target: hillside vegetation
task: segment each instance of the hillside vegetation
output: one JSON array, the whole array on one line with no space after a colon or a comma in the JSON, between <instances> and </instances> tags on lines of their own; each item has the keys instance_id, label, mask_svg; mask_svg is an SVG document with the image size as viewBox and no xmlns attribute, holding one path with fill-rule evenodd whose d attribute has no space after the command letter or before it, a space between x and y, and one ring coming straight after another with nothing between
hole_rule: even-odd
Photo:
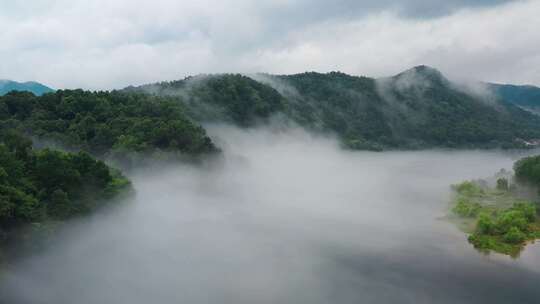
<instances>
[{"instance_id":1,"label":"hillside vegetation","mask_svg":"<svg viewBox=\"0 0 540 304\"><path fill-rule=\"evenodd\" d=\"M380 79L353 76L337 72L324 74L312 72L293 75L258 75L249 77L236 74L202 75L177 81L157 83L110 92L91 92L79 90L63 90L38 96L25 92L12 92L0 98L0 126L13 127L42 139L49 139L75 149L82 149L100 157L130 158L133 153L145 154L176 153L183 155L203 155L217 150L200 124L212 122L232 123L245 128L265 123L276 116L312 131L338 135L344 147L361 150L414 149L440 147L451 148L520 148L529 146L540 138L540 117L501 99L478 95L456 86L436 70L425 66L418 66L392 77Z\"/></svg>"},{"instance_id":2,"label":"hillside vegetation","mask_svg":"<svg viewBox=\"0 0 540 304\"><path fill-rule=\"evenodd\" d=\"M80 90L61 90L38 97L29 92L12 92L0 98L0 128L13 128L43 140L53 141L70 149L83 150L100 157L120 159L124 160L133 154L154 154L160 152L168 152L186 155L196 155L213 152L217 150L203 128L190 120L185 114L182 105L175 101L159 97L140 94L129 94L118 92L92 92Z\"/></svg>"},{"instance_id":3,"label":"hillside vegetation","mask_svg":"<svg viewBox=\"0 0 540 304\"><path fill-rule=\"evenodd\" d=\"M225 74L223 75L202 75L181 80L147 85L139 87L131 87L124 90L130 92L145 92L153 95L170 97L185 105L188 115L197 121L208 122L229 122L246 127L267 119L274 113L285 111L286 100L273 88L248 77L237 74Z\"/></svg>"},{"instance_id":4,"label":"hillside vegetation","mask_svg":"<svg viewBox=\"0 0 540 304\"><path fill-rule=\"evenodd\" d=\"M130 182L117 171L110 168L103 162L95 159L85 152L73 153L67 153L48 149L36 150L32 148L32 141L13 130L1 130L0 135L0 257L4 248L17 248L35 245L28 239L37 233L47 233L59 222L75 217L86 215L103 206L113 198L131 189Z\"/></svg>"},{"instance_id":5,"label":"hillside vegetation","mask_svg":"<svg viewBox=\"0 0 540 304\"><path fill-rule=\"evenodd\" d=\"M307 126L315 126L335 132L342 137L346 146L360 149L415 148L441 147L462 148L479 147L483 148L520 146L519 139L539 138L540 134L540 119L512 105L500 102L496 103L468 93L457 88L437 71L428 67L420 66L389 78L376 80L371 78L355 77L340 73L321 74L311 73L281 77L293 86L299 94L291 94L293 113L293 117L301 117L296 120Z\"/></svg>"},{"instance_id":6,"label":"hillside vegetation","mask_svg":"<svg viewBox=\"0 0 540 304\"><path fill-rule=\"evenodd\" d=\"M192 77L184 80L126 88L127 92L135 92L171 98L184 105L188 116L198 122L233 122L243 127L266 121L272 116L282 116L312 131L337 134L345 147L356 149L381 150L388 149L414 149L438 147L459 148L505 148L526 147L528 141L540 138L540 118L510 103L487 96L479 96L457 87L436 70L425 66L419 66L389 78L380 79L352 76L337 72L324 74L311 72L293 75L259 75L252 77L258 81L243 76L230 74Z\"/></svg>"},{"instance_id":7,"label":"hillside vegetation","mask_svg":"<svg viewBox=\"0 0 540 304\"><path fill-rule=\"evenodd\" d=\"M452 213L458 217L457 223L466 232L470 234L468 241L480 250L487 253L492 251L517 257L527 244L540 238L540 210L538 206L538 189L540 189L540 156L523 158L514 164L515 176L498 176L495 186L490 187L488 182L483 180L469 181L453 186L456 195L453 201ZM527 188L536 190L536 195L526 195L527 191L522 191Z\"/></svg>"}]
</instances>

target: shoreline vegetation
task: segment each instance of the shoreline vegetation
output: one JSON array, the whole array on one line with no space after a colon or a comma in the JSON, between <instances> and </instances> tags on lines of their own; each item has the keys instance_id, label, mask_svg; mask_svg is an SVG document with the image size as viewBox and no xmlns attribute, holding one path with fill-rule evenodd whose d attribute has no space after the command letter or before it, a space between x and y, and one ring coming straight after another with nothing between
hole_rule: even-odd
<instances>
[{"instance_id":1,"label":"shoreline vegetation","mask_svg":"<svg viewBox=\"0 0 540 304\"><path fill-rule=\"evenodd\" d=\"M451 186L454 193L451 211L448 219L457 225L459 229L468 234L468 241L479 251L486 254L494 252L517 258L526 246L540 238L540 210L538 202L538 185L540 185L540 156L522 158L514 164L515 175L503 169L492 178L467 181Z\"/></svg>"},{"instance_id":2,"label":"shoreline vegetation","mask_svg":"<svg viewBox=\"0 0 540 304\"><path fill-rule=\"evenodd\" d=\"M203 128L188 117L183 106L174 100L134 93L110 92L91 92L80 90L60 90L39 96L26 92L12 92L0 97L0 265L9 263L25 255L37 252L49 244L67 221L92 215L103 207L112 207L120 202L122 197L134 193L131 182L120 172L169 161L184 161L196 163L206 157L219 155L220 150L213 144Z\"/></svg>"},{"instance_id":3,"label":"shoreline vegetation","mask_svg":"<svg viewBox=\"0 0 540 304\"><path fill-rule=\"evenodd\" d=\"M134 191L130 181L118 170L109 167L103 161L97 160L85 152L71 153L48 149L36 149L32 147L32 141L14 130L1 130L0 135L0 266L24 255L38 251L45 246L62 226L64 222L89 215L106 206L111 206L125 195L131 195Z\"/></svg>"}]
</instances>

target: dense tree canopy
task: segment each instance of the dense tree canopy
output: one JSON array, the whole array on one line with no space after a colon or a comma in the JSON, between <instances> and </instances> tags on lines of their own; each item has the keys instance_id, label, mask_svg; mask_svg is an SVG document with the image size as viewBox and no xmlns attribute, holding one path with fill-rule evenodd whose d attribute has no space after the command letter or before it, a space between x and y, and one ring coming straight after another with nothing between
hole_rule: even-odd
<instances>
[{"instance_id":1,"label":"dense tree canopy","mask_svg":"<svg viewBox=\"0 0 540 304\"><path fill-rule=\"evenodd\" d=\"M256 81L245 76L229 74L191 77L184 80L152 84L136 88L127 88L126 92L146 92L153 96L166 96L173 97L185 106L187 115L197 121L233 122L241 126L249 126L258 121L263 121L272 115L281 115L310 130L337 134L347 148L376 150L389 149L412 149L436 147L467 148L524 147L527 140L540 139L540 118L509 103L470 92L453 84L437 71L422 65L390 78L380 79L351 76L337 71L324 74L312 72L285 76L257 75Z\"/></svg>"},{"instance_id":2,"label":"dense tree canopy","mask_svg":"<svg viewBox=\"0 0 540 304\"><path fill-rule=\"evenodd\" d=\"M118 92L91 92L79 90L61 90L54 93L49 93L39 97L27 92L12 92L0 98L0 128L12 127L40 138L55 141L70 148L82 149L98 156L114 154L126 154L130 152L141 152L168 151L194 155L211 152L216 150L204 129L188 119L181 104L171 99L134 93L130 94Z\"/></svg>"},{"instance_id":3,"label":"dense tree canopy","mask_svg":"<svg viewBox=\"0 0 540 304\"><path fill-rule=\"evenodd\" d=\"M337 134L345 146L354 149L411 149L437 147L466 148L525 147L531 139L540 139L540 117L504 101L476 94L453 84L437 71L421 65L390 78L378 79L352 76L338 72L322 74L313 72L285 76L257 75L256 80L239 74L201 75L177 81L157 83L110 92L90 92L79 90L62 90L37 97L29 93L12 93L0 98L0 126L12 126L41 138L52 139L70 147L81 148L96 155L124 155L133 152L171 151L192 155L210 152L216 149L202 128L193 122L229 122L245 127L266 121L273 115L280 115L310 130Z\"/></svg>"},{"instance_id":4,"label":"dense tree canopy","mask_svg":"<svg viewBox=\"0 0 540 304\"><path fill-rule=\"evenodd\" d=\"M524 158L518 161L514 165L514 169L516 177L521 181L528 182L540 187L540 155L536 155L538 156L533 156Z\"/></svg>"},{"instance_id":5,"label":"dense tree canopy","mask_svg":"<svg viewBox=\"0 0 540 304\"><path fill-rule=\"evenodd\" d=\"M48 149L34 150L31 141L13 130L1 130L0 135L0 246L5 242L17 242L18 230L31 224L63 220L87 214L103 205L110 199L125 191L130 189L130 182L117 171L111 169L103 162L95 159L85 152L73 153L67 153Z\"/></svg>"},{"instance_id":6,"label":"dense tree canopy","mask_svg":"<svg viewBox=\"0 0 540 304\"><path fill-rule=\"evenodd\" d=\"M334 132L341 136L346 146L363 149L447 147L515 147L524 144L520 139L540 138L540 118L517 107L499 100L487 100L487 97L477 96L457 88L437 71L426 67L418 67L393 77L375 80L371 78L357 77L335 72L326 74L310 73L277 77L282 81L289 84L291 88L282 90L290 102L291 116L302 125L312 128L327 130Z\"/></svg>"},{"instance_id":7,"label":"dense tree canopy","mask_svg":"<svg viewBox=\"0 0 540 304\"><path fill-rule=\"evenodd\" d=\"M242 75L236 74L225 74L221 75L202 75L194 77L189 77L183 80L153 84L137 88L131 87L125 90L129 92L144 92L159 96L175 97L178 102L185 104L188 115L199 121L222 122L231 122L243 126L250 126L266 119L272 114L284 110L284 98L273 88Z\"/></svg>"}]
</instances>

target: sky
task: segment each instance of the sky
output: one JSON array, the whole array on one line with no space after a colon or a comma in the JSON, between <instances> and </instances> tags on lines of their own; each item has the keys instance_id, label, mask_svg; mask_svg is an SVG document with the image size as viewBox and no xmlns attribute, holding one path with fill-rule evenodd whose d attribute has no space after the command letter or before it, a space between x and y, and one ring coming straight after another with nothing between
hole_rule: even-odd
<instances>
[{"instance_id":1,"label":"sky","mask_svg":"<svg viewBox=\"0 0 540 304\"><path fill-rule=\"evenodd\" d=\"M35 80L57 88L111 89L166 80L173 80L200 73L254 73L259 72L287 74L309 71L327 72L338 70L350 74L377 77L393 75L413 66L423 64L433 66L452 78L508 83L540 85L540 17L540 0L513 1L497 0L419 0L401 1L379 0L256 0L152 0L0 0L0 55L3 61L0 67L0 78L21 81Z\"/></svg>"}]
</instances>

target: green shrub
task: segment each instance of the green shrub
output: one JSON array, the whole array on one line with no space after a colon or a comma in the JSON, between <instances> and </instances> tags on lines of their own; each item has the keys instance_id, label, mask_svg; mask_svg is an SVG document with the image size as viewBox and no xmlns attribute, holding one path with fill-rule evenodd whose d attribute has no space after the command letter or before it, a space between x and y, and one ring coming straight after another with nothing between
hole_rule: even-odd
<instances>
[{"instance_id":1,"label":"green shrub","mask_svg":"<svg viewBox=\"0 0 540 304\"><path fill-rule=\"evenodd\" d=\"M521 243L526 240L527 236L521 230L516 227L511 227L508 231L508 232L504 234L503 239L507 242L513 244L517 244Z\"/></svg>"},{"instance_id":2,"label":"green shrub","mask_svg":"<svg viewBox=\"0 0 540 304\"><path fill-rule=\"evenodd\" d=\"M481 213L478 219L476 231L480 234L492 234L495 230L495 225L491 219L487 214L483 213Z\"/></svg>"},{"instance_id":3,"label":"green shrub","mask_svg":"<svg viewBox=\"0 0 540 304\"><path fill-rule=\"evenodd\" d=\"M495 221L495 228L497 233L502 234L506 233L513 227L517 228L523 231L527 230L528 221L525 215L522 211L513 209L508 209L510 210L505 211L498 215Z\"/></svg>"},{"instance_id":4,"label":"green shrub","mask_svg":"<svg viewBox=\"0 0 540 304\"><path fill-rule=\"evenodd\" d=\"M456 205L452 210L453 212L458 215L462 217L476 217L481 209L481 206L477 203L472 203L469 199L462 197L461 197L457 199L457 201Z\"/></svg>"},{"instance_id":5,"label":"green shrub","mask_svg":"<svg viewBox=\"0 0 540 304\"><path fill-rule=\"evenodd\" d=\"M467 196L474 196L481 195L485 194L485 192L480 186L473 182L469 181L466 181L452 187L459 193L459 194Z\"/></svg>"}]
</instances>

